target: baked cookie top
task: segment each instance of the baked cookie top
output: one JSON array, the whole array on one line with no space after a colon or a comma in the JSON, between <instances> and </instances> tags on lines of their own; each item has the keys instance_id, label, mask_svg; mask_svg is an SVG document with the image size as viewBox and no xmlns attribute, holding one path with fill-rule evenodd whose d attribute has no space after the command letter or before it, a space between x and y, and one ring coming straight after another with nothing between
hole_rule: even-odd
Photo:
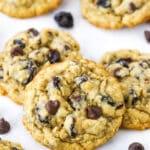
<instances>
[{"instance_id":1,"label":"baked cookie top","mask_svg":"<svg viewBox=\"0 0 150 150\"><path fill-rule=\"evenodd\" d=\"M76 59L81 57L79 50L79 46L78 44L68 33L56 30L50 29L44 29L40 31L40 32L35 29L30 29L28 30L18 34L9 40L4 49L3 54L0 55L2 56L4 60L0 68L1 77L0 82L1 91L3 90L2 94L4 93L7 95L16 102L21 104L23 101L23 96L24 92L23 92L26 86L29 82L31 82L34 77L43 66L47 63L55 63L60 62L66 59Z\"/></svg>"},{"instance_id":2,"label":"baked cookie top","mask_svg":"<svg viewBox=\"0 0 150 150\"><path fill-rule=\"evenodd\" d=\"M10 141L2 140L0 138L0 150L23 150L22 146L20 144L11 142Z\"/></svg>"},{"instance_id":3,"label":"baked cookie top","mask_svg":"<svg viewBox=\"0 0 150 150\"><path fill-rule=\"evenodd\" d=\"M48 66L42 69L30 84L26 87L26 99L24 105L24 116L23 121L25 126L36 140L45 145L49 148L53 150L77 150L92 150L97 147L105 143L114 136L120 126L122 120L122 116L124 112L124 108L123 97L120 87L114 78L109 76L99 65L93 62L84 59L79 61L72 61L68 60L64 62Z\"/></svg>"},{"instance_id":4,"label":"baked cookie top","mask_svg":"<svg viewBox=\"0 0 150 150\"><path fill-rule=\"evenodd\" d=\"M102 62L106 68L110 73L113 76L118 80L122 88L123 94L125 99L126 109L127 107L126 112L124 116L122 126L125 128L141 129L150 128L150 54L142 54L139 52L135 50L119 50L121 51L111 52L106 54L103 58Z\"/></svg>"},{"instance_id":5,"label":"baked cookie top","mask_svg":"<svg viewBox=\"0 0 150 150\"><path fill-rule=\"evenodd\" d=\"M150 6L150 1L148 0L104 0L81 0L82 13L84 17L88 19L88 21L95 25L99 27L110 29L116 29L124 27L133 27L150 19L150 10L149 12Z\"/></svg>"},{"instance_id":6,"label":"baked cookie top","mask_svg":"<svg viewBox=\"0 0 150 150\"><path fill-rule=\"evenodd\" d=\"M58 7L61 2L61 0L0 0L0 11L10 16L18 18L26 18L31 17L38 16L45 13Z\"/></svg>"}]
</instances>

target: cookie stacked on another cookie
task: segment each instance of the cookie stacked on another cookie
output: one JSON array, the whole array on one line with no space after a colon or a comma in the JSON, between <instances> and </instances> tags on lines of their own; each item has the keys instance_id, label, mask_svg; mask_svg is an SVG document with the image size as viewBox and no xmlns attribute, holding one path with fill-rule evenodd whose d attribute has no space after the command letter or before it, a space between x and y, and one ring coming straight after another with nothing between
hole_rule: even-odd
<instances>
[{"instance_id":1,"label":"cookie stacked on another cookie","mask_svg":"<svg viewBox=\"0 0 150 150\"><path fill-rule=\"evenodd\" d=\"M149 12L150 6L150 1L148 0L104 0L81 0L81 7L83 16L90 22L96 26L108 29L117 29L125 27L133 27L141 23L148 21L150 18L150 10Z\"/></svg>"},{"instance_id":2,"label":"cookie stacked on another cookie","mask_svg":"<svg viewBox=\"0 0 150 150\"><path fill-rule=\"evenodd\" d=\"M103 58L102 62L109 73L117 79L121 86L125 101L126 107L126 111L124 115L123 120L122 127L127 128L134 129L138 129L142 130L143 129L150 128L150 54L142 54L139 52L135 50L119 50L121 51L111 52L106 54Z\"/></svg>"},{"instance_id":3,"label":"cookie stacked on another cookie","mask_svg":"<svg viewBox=\"0 0 150 150\"><path fill-rule=\"evenodd\" d=\"M51 10L55 9L56 8L60 5L61 1L62 0L33 0L35 1L31 0L10 0L12 1L4 0L0 0L0 11L10 16L18 18L27 18L41 15L50 11Z\"/></svg>"},{"instance_id":4,"label":"cookie stacked on another cookie","mask_svg":"<svg viewBox=\"0 0 150 150\"><path fill-rule=\"evenodd\" d=\"M97 147L107 142L111 138L113 137L118 130L122 121L122 116L124 113L124 107L123 96L119 85L115 79L107 74L102 67L95 63L88 60L83 59L75 61L68 60L61 63L53 64L49 65L41 70L33 80L26 88L26 100L24 104L24 110L25 112L23 120L24 124L29 131L35 139L52 150L76 150L74 149L83 150L92 150Z\"/></svg>"},{"instance_id":5,"label":"cookie stacked on another cookie","mask_svg":"<svg viewBox=\"0 0 150 150\"><path fill-rule=\"evenodd\" d=\"M11 142L10 141L2 140L0 138L0 150L23 150L22 146L20 144Z\"/></svg>"},{"instance_id":6,"label":"cookie stacked on another cookie","mask_svg":"<svg viewBox=\"0 0 150 150\"><path fill-rule=\"evenodd\" d=\"M35 29L30 29L21 33L20 33L13 37L9 40L0 56L0 92L2 95L6 95L8 96L14 101L20 104L22 104L24 99L24 92L26 85L30 82L31 82L34 77L43 66L50 63L51 64L60 62L66 59L76 59L81 58L81 53L80 55L79 49L80 49L78 44L68 33L56 30L48 29L44 29L40 31L40 32Z\"/></svg>"}]
</instances>

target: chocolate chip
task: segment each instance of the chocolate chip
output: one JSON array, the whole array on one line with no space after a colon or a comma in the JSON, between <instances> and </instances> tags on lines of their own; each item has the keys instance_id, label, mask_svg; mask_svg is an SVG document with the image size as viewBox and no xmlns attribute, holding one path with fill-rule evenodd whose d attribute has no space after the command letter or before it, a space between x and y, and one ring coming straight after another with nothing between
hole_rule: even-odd
<instances>
[{"instance_id":1,"label":"chocolate chip","mask_svg":"<svg viewBox=\"0 0 150 150\"><path fill-rule=\"evenodd\" d=\"M80 77L81 83L88 81L88 77L86 76L82 76Z\"/></svg>"},{"instance_id":2,"label":"chocolate chip","mask_svg":"<svg viewBox=\"0 0 150 150\"><path fill-rule=\"evenodd\" d=\"M125 67L129 67L128 66L131 62L132 60L129 58L123 58L119 59L115 62L118 63L123 66Z\"/></svg>"},{"instance_id":3,"label":"chocolate chip","mask_svg":"<svg viewBox=\"0 0 150 150\"><path fill-rule=\"evenodd\" d=\"M19 47L16 47L10 50L12 51L10 53L12 57L19 56L23 56L24 52L23 53L23 48L22 48L18 46Z\"/></svg>"},{"instance_id":4,"label":"chocolate chip","mask_svg":"<svg viewBox=\"0 0 150 150\"><path fill-rule=\"evenodd\" d=\"M86 110L87 112L87 118L90 119L98 119L102 114L102 109L100 107L92 105L93 106L88 106Z\"/></svg>"},{"instance_id":5,"label":"chocolate chip","mask_svg":"<svg viewBox=\"0 0 150 150\"><path fill-rule=\"evenodd\" d=\"M14 44L19 46L20 48L24 49L25 48L25 44L20 40L19 39L15 39L13 42Z\"/></svg>"},{"instance_id":6,"label":"chocolate chip","mask_svg":"<svg viewBox=\"0 0 150 150\"><path fill-rule=\"evenodd\" d=\"M135 91L136 90L131 89L128 94L128 95L125 99L125 101L126 103L131 102L132 105L135 105L140 98Z\"/></svg>"},{"instance_id":7,"label":"chocolate chip","mask_svg":"<svg viewBox=\"0 0 150 150\"><path fill-rule=\"evenodd\" d=\"M51 49L50 54L48 59L51 64L56 63L61 61L61 58L60 53L56 50L52 50Z\"/></svg>"},{"instance_id":8,"label":"chocolate chip","mask_svg":"<svg viewBox=\"0 0 150 150\"><path fill-rule=\"evenodd\" d=\"M108 96L102 95L102 101L107 102L109 105L114 106L116 105L114 104L116 104L110 96Z\"/></svg>"},{"instance_id":9,"label":"chocolate chip","mask_svg":"<svg viewBox=\"0 0 150 150\"><path fill-rule=\"evenodd\" d=\"M84 76L78 77L76 79L77 84L79 84L79 85L87 81L88 81L88 77L86 75L82 75Z\"/></svg>"},{"instance_id":10,"label":"chocolate chip","mask_svg":"<svg viewBox=\"0 0 150 150\"><path fill-rule=\"evenodd\" d=\"M129 3L130 10L135 11L137 9L134 3L132 2Z\"/></svg>"},{"instance_id":11,"label":"chocolate chip","mask_svg":"<svg viewBox=\"0 0 150 150\"><path fill-rule=\"evenodd\" d=\"M72 137L74 138L76 136L75 125L76 124L71 124L70 128L71 134L70 132L71 136Z\"/></svg>"},{"instance_id":12,"label":"chocolate chip","mask_svg":"<svg viewBox=\"0 0 150 150\"><path fill-rule=\"evenodd\" d=\"M145 37L148 43L150 43L150 31L146 30L148 31L144 31Z\"/></svg>"},{"instance_id":13,"label":"chocolate chip","mask_svg":"<svg viewBox=\"0 0 150 150\"><path fill-rule=\"evenodd\" d=\"M54 87L59 88L60 80L60 78L59 77L55 77L52 79Z\"/></svg>"},{"instance_id":14,"label":"chocolate chip","mask_svg":"<svg viewBox=\"0 0 150 150\"><path fill-rule=\"evenodd\" d=\"M125 105L121 103L116 105L116 109L120 109Z\"/></svg>"},{"instance_id":15,"label":"chocolate chip","mask_svg":"<svg viewBox=\"0 0 150 150\"><path fill-rule=\"evenodd\" d=\"M34 35L35 37L39 35L39 33L36 29L32 28L28 29L27 33L31 33L33 37Z\"/></svg>"},{"instance_id":16,"label":"chocolate chip","mask_svg":"<svg viewBox=\"0 0 150 150\"><path fill-rule=\"evenodd\" d=\"M15 147L12 147L11 150L19 150Z\"/></svg>"},{"instance_id":17,"label":"chocolate chip","mask_svg":"<svg viewBox=\"0 0 150 150\"><path fill-rule=\"evenodd\" d=\"M148 60L143 60L139 62L139 65L144 68L147 69L145 68L150 68L150 59L146 59Z\"/></svg>"},{"instance_id":18,"label":"chocolate chip","mask_svg":"<svg viewBox=\"0 0 150 150\"><path fill-rule=\"evenodd\" d=\"M45 106L45 107L49 113L51 115L55 115L57 112L60 106L60 102L56 100L55 101L51 101L51 100L47 102Z\"/></svg>"},{"instance_id":19,"label":"chocolate chip","mask_svg":"<svg viewBox=\"0 0 150 150\"><path fill-rule=\"evenodd\" d=\"M0 67L0 79L3 79L3 69L4 68Z\"/></svg>"},{"instance_id":20,"label":"chocolate chip","mask_svg":"<svg viewBox=\"0 0 150 150\"><path fill-rule=\"evenodd\" d=\"M130 150L144 150L144 148L142 144L135 142L137 143L134 143L130 144L129 148L127 149Z\"/></svg>"},{"instance_id":21,"label":"chocolate chip","mask_svg":"<svg viewBox=\"0 0 150 150\"><path fill-rule=\"evenodd\" d=\"M36 67L34 63L30 60L27 62L27 65L24 69L28 70L28 74L29 74L28 78L24 80L22 84L25 85L27 85L33 78L36 72Z\"/></svg>"},{"instance_id":22,"label":"chocolate chip","mask_svg":"<svg viewBox=\"0 0 150 150\"><path fill-rule=\"evenodd\" d=\"M74 101L79 102L82 100L82 96L80 95L72 95L68 98Z\"/></svg>"},{"instance_id":23,"label":"chocolate chip","mask_svg":"<svg viewBox=\"0 0 150 150\"><path fill-rule=\"evenodd\" d=\"M9 132L10 128L10 126L9 122L8 122L3 118L1 118L0 121L0 134L4 134Z\"/></svg>"},{"instance_id":24,"label":"chocolate chip","mask_svg":"<svg viewBox=\"0 0 150 150\"><path fill-rule=\"evenodd\" d=\"M39 110L41 109L37 108L36 107L35 112L39 121L44 124L48 124L49 122L48 117L44 118L43 119L39 113Z\"/></svg>"},{"instance_id":25,"label":"chocolate chip","mask_svg":"<svg viewBox=\"0 0 150 150\"><path fill-rule=\"evenodd\" d=\"M113 76L117 78L117 79L121 79L122 77L120 74L120 72L122 68L116 68L113 73Z\"/></svg>"},{"instance_id":26,"label":"chocolate chip","mask_svg":"<svg viewBox=\"0 0 150 150\"><path fill-rule=\"evenodd\" d=\"M68 45L64 45L64 49L67 51L71 49L70 48Z\"/></svg>"},{"instance_id":27,"label":"chocolate chip","mask_svg":"<svg viewBox=\"0 0 150 150\"><path fill-rule=\"evenodd\" d=\"M95 3L99 6L103 6L101 7L107 8L111 7L111 5L110 0L97 0L97 3Z\"/></svg>"},{"instance_id":28,"label":"chocolate chip","mask_svg":"<svg viewBox=\"0 0 150 150\"><path fill-rule=\"evenodd\" d=\"M54 18L56 22L57 22L59 26L67 28L73 27L73 18L72 14L68 12L62 12L64 11L57 13Z\"/></svg>"}]
</instances>

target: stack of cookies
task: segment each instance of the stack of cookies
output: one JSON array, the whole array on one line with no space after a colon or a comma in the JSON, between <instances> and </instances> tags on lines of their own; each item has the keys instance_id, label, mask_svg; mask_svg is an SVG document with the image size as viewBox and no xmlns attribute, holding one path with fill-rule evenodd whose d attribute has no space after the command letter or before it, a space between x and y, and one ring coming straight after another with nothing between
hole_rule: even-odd
<instances>
[{"instance_id":1,"label":"stack of cookies","mask_svg":"<svg viewBox=\"0 0 150 150\"><path fill-rule=\"evenodd\" d=\"M81 54L79 45L74 38L66 32L50 29L44 29L39 32L39 31L33 28L18 34L10 39L7 43L4 50L0 54L0 93L9 97L15 102L24 106L24 111L23 122L27 130L29 130L34 139L44 145L53 150L64 150L68 149L73 150L92 150L101 145L109 141L117 132L120 127L134 129L142 130L150 127L150 75L150 54L142 54L135 50L124 50L108 53L103 57L100 63L98 63L85 59Z\"/></svg>"}]
</instances>

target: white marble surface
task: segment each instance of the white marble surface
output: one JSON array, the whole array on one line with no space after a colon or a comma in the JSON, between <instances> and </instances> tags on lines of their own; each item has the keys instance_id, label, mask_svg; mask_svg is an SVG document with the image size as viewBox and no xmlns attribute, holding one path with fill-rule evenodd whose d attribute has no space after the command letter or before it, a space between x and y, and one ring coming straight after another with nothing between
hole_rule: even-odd
<instances>
[{"instance_id":1,"label":"white marble surface","mask_svg":"<svg viewBox=\"0 0 150 150\"><path fill-rule=\"evenodd\" d=\"M60 8L53 12L43 16L30 19L23 20L10 18L0 13L0 49L3 49L5 42L13 35L20 31L25 30L31 27L35 27L35 28L39 29L47 27L53 28L60 29L55 22L53 18L55 13L60 10L69 11L74 15L75 24L73 29L65 30L72 34L80 44L82 53L86 57L98 61L104 52L108 51L115 50L123 48L138 49L142 52L149 52L150 48L150 44L147 43L145 39L143 34L144 30L150 30L150 24L144 24L137 27L133 29L125 29L114 31L110 31L97 28L91 25L85 20L81 17L79 0L64 0ZM22 115L23 114L22 107L15 104L9 99L4 97L0 97L0 117L5 117L11 124L11 132L5 135L0 135L0 137L6 139L14 141L19 142L24 146L25 150L46 150L46 148L35 142L29 134L24 128L21 121ZM150 130L138 131L120 130L114 138L109 142L105 145L98 149L103 150L127 150L129 144L136 141L141 143L145 146L145 150L150 150Z\"/></svg>"}]
</instances>

